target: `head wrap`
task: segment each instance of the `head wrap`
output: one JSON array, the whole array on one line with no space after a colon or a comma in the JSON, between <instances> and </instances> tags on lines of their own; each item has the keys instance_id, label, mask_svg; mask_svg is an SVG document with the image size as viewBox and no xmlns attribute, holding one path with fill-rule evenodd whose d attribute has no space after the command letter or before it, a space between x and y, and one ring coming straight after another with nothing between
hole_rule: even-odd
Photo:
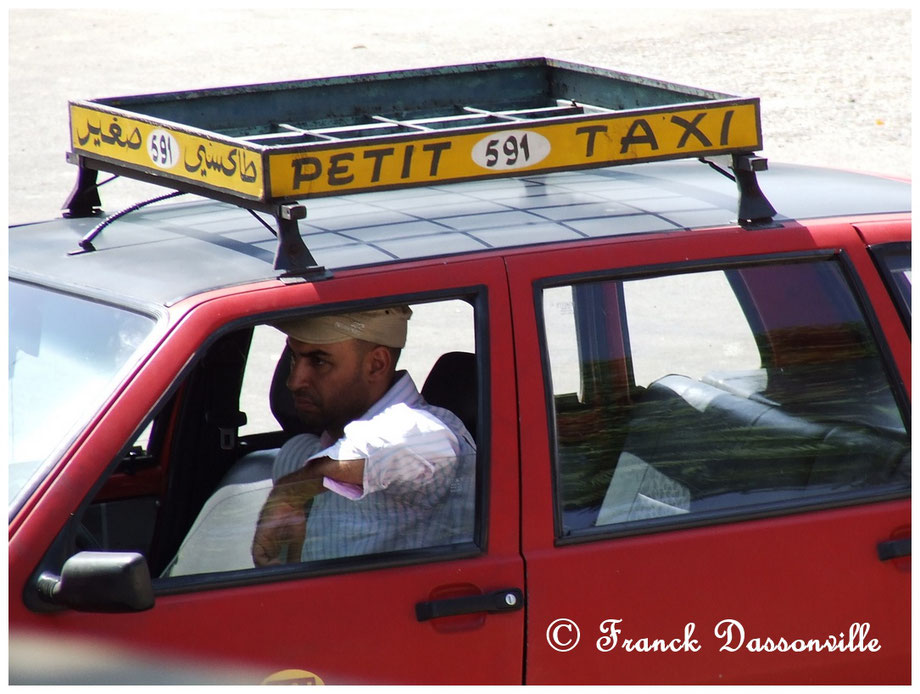
<instances>
[{"instance_id":1,"label":"head wrap","mask_svg":"<svg viewBox=\"0 0 920 694\"><path fill-rule=\"evenodd\" d=\"M412 312L408 306L399 306L390 308L323 316L309 316L276 322L274 326L287 335L301 342L312 344L328 344L340 342L350 339L359 339L372 343L397 348L405 347L407 331L407 324Z\"/></svg>"}]
</instances>

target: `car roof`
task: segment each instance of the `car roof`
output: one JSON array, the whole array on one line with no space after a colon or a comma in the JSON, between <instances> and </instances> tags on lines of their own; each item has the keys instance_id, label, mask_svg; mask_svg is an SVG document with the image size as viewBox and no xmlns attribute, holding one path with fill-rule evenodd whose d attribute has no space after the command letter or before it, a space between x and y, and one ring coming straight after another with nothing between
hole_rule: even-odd
<instances>
[{"instance_id":1,"label":"car roof","mask_svg":"<svg viewBox=\"0 0 920 694\"><path fill-rule=\"evenodd\" d=\"M686 233L695 229L736 225L738 192L735 183L698 161L664 162L381 191L307 201L307 219L300 221L300 232L317 262L329 271L462 254L487 252L551 243L658 232ZM130 301L165 306L205 291L278 277L273 265L277 241L268 228L276 221L233 205L188 196L188 201L143 207L112 222L94 241L95 251L76 254L80 239L100 222L100 218L70 218L10 228L9 263L12 276ZM757 180L778 213L775 221L910 211L910 183L849 172L773 163Z\"/></svg>"}]
</instances>

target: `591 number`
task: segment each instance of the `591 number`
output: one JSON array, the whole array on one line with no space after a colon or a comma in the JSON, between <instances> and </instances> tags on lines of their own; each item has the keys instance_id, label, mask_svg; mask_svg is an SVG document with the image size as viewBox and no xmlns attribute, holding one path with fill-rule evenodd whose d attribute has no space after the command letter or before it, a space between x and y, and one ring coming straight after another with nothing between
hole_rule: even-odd
<instances>
[{"instance_id":1,"label":"591 number","mask_svg":"<svg viewBox=\"0 0 920 694\"><path fill-rule=\"evenodd\" d=\"M147 152L153 164L160 168L169 169L178 164L180 151L178 142L172 134L164 130L156 129L149 134L147 138Z\"/></svg>"},{"instance_id":2,"label":"591 number","mask_svg":"<svg viewBox=\"0 0 920 694\"><path fill-rule=\"evenodd\" d=\"M509 170L526 167L537 163L544 159L550 152L550 141L535 131L507 131L502 133L489 135L478 142L474 146L471 154L475 163L484 168L494 170Z\"/></svg>"},{"instance_id":3,"label":"591 number","mask_svg":"<svg viewBox=\"0 0 920 694\"><path fill-rule=\"evenodd\" d=\"M530 150L528 142L528 134L525 133L520 139L512 135L506 138L501 145L501 151L505 156L505 166L513 167L518 162L518 157L522 155L525 163L530 161ZM486 165L494 168L499 161L500 156L498 147L500 141L497 139L493 139L488 142L486 149L486 154L487 158Z\"/></svg>"}]
</instances>

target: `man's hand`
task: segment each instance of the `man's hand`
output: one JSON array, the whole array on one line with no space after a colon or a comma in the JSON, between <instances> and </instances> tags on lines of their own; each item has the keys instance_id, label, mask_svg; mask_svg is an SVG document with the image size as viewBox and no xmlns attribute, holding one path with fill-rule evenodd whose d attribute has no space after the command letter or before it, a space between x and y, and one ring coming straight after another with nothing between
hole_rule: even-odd
<instances>
[{"instance_id":1,"label":"man's hand","mask_svg":"<svg viewBox=\"0 0 920 694\"><path fill-rule=\"evenodd\" d=\"M322 478L305 478L304 471L298 471L281 479L271 491L261 511L254 537L251 551L255 566L279 565L289 561L299 561L305 536L306 520L306 505L314 496L323 491Z\"/></svg>"}]
</instances>

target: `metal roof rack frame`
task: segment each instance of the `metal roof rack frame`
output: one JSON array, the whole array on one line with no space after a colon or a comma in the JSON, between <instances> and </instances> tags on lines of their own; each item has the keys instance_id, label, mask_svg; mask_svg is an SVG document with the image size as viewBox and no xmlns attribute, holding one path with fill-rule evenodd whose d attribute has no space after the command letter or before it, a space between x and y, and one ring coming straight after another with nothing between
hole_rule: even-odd
<instances>
[{"instance_id":1,"label":"metal roof rack frame","mask_svg":"<svg viewBox=\"0 0 920 694\"><path fill-rule=\"evenodd\" d=\"M100 214L96 172L105 171L228 202L273 215L279 228L275 268L293 276L322 273L299 233L297 221L307 215L301 200L319 196L684 158L704 159L729 154L739 192L739 223L752 227L769 223L776 213L757 185L756 172L766 168L766 160L753 154L762 148L759 99L739 97L544 57L255 85L70 102L71 151L67 159L79 167L76 186L64 206L67 217Z\"/></svg>"}]
</instances>

